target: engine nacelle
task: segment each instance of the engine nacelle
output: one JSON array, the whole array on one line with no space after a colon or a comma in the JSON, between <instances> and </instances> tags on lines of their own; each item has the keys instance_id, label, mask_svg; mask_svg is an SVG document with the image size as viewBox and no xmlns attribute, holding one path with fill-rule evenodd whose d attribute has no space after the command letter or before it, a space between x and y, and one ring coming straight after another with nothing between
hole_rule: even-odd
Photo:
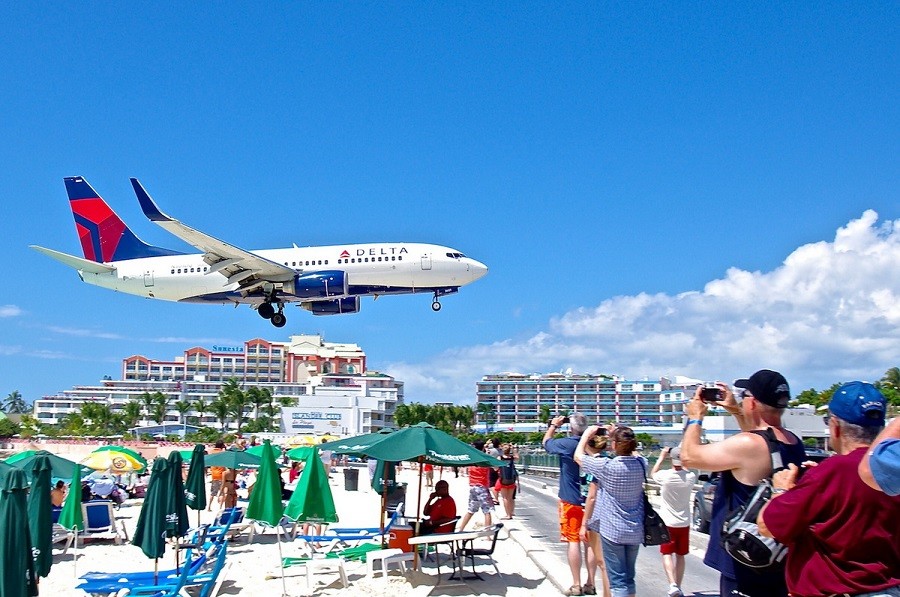
<instances>
[{"instance_id":1,"label":"engine nacelle","mask_svg":"<svg viewBox=\"0 0 900 597\"><path fill-rule=\"evenodd\" d=\"M311 272L297 275L292 282L285 284L283 291L299 298L316 298L346 295L348 291L348 281L346 272L337 270Z\"/></svg>"},{"instance_id":2,"label":"engine nacelle","mask_svg":"<svg viewBox=\"0 0 900 597\"><path fill-rule=\"evenodd\" d=\"M346 297L339 299L323 301L306 302L301 304L301 307L310 311L314 315L329 315L357 313L360 309L360 297Z\"/></svg>"}]
</instances>

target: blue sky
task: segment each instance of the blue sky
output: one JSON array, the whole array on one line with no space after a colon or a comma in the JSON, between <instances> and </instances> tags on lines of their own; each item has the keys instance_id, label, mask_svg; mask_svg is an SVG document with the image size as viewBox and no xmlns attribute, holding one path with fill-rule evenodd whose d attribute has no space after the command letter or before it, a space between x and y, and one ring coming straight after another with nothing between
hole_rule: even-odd
<instances>
[{"instance_id":1,"label":"blue sky","mask_svg":"<svg viewBox=\"0 0 900 597\"><path fill-rule=\"evenodd\" d=\"M304 3L141 6L99 2L73 6L38 2L6 6L0 28L2 197L7 275L0 289L0 396L18 388L28 400L120 373L121 358L133 353L168 360L190 347L321 332L330 341L360 343L372 367L407 381L407 400L474 402L475 381L498 371L613 373L643 378L675 375L730 380L766 367L783 371L796 391L853 378L873 379L900 362L900 111L898 105L900 15L892 3L769 4L749 3ZM26 248L32 243L76 254L79 249L61 178L82 174L146 242L181 250L191 249L143 218L127 179L138 176L164 211L199 229L247 249L383 241L423 241L452 246L490 266L489 276L444 301L444 310L433 314L428 295L366 300L359 315L320 318L290 307L287 326L277 331L246 307L180 305L121 295L83 284L72 271Z\"/></svg>"}]
</instances>

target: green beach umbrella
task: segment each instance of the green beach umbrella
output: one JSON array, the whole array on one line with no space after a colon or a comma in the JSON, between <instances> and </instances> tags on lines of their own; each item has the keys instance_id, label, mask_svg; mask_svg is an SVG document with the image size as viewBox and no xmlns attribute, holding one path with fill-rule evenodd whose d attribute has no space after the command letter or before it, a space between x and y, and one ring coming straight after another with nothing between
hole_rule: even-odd
<instances>
[{"instance_id":1,"label":"green beach umbrella","mask_svg":"<svg viewBox=\"0 0 900 597\"><path fill-rule=\"evenodd\" d=\"M145 555L156 560L164 554L165 550L167 501L166 496L170 489L168 485L169 478L169 465L167 460L158 456L153 462L151 473L146 495L140 511L134 535L132 540L132 544L139 546Z\"/></svg>"},{"instance_id":2,"label":"green beach umbrella","mask_svg":"<svg viewBox=\"0 0 900 597\"><path fill-rule=\"evenodd\" d=\"M39 456L34 459L31 470L31 485L27 502L29 528L33 551L35 573L37 577L44 577L48 575L53 562L52 551L52 529L50 493L51 489L51 466L49 460L46 456Z\"/></svg>"},{"instance_id":3,"label":"green beach umbrella","mask_svg":"<svg viewBox=\"0 0 900 597\"><path fill-rule=\"evenodd\" d=\"M0 597L30 597L38 595L32 552L32 545L29 531L26 494L28 485L27 474L21 470L7 471L0 482Z\"/></svg>"},{"instance_id":4,"label":"green beach umbrella","mask_svg":"<svg viewBox=\"0 0 900 597\"><path fill-rule=\"evenodd\" d=\"M373 444L382 440L394 431L389 429L382 429L377 432L342 439L324 443L317 445L316 447L323 450L330 450L339 454L345 454L357 456L365 456L365 450ZM287 452L289 457L295 450Z\"/></svg>"},{"instance_id":5,"label":"green beach umbrella","mask_svg":"<svg viewBox=\"0 0 900 597\"><path fill-rule=\"evenodd\" d=\"M64 528L75 533L74 544L72 552L73 562L73 573L77 578L77 562L78 530L83 531L85 528L83 519L81 481L81 465L73 462L73 467L68 476L72 479L57 523Z\"/></svg>"},{"instance_id":6,"label":"green beach umbrella","mask_svg":"<svg viewBox=\"0 0 900 597\"><path fill-rule=\"evenodd\" d=\"M171 537L181 537L186 533L190 525L188 521L185 491L183 476L183 460L179 451L174 451L169 455L168 460L169 487L166 496L166 536Z\"/></svg>"},{"instance_id":7,"label":"green beach umbrella","mask_svg":"<svg viewBox=\"0 0 900 597\"><path fill-rule=\"evenodd\" d=\"M262 462L261 457L249 454L245 451L231 450L226 450L210 455L205 460L206 467L218 466L230 469L235 469L258 468Z\"/></svg>"},{"instance_id":8,"label":"green beach umbrella","mask_svg":"<svg viewBox=\"0 0 900 597\"><path fill-rule=\"evenodd\" d=\"M440 466L485 466L496 467L503 466L504 462L486 454L442 431L426 423L420 423L389 434L376 441L370 441L365 445L359 445L356 451L369 457L392 462L407 461L422 462ZM354 438L348 438L347 442L352 443Z\"/></svg>"},{"instance_id":9,"label":"green beach umbrella","mask_svg":"<svg viewBox=\"0 0 900 597\"><path fill-rule=\"evenodd\" d=\"M66 476L71 478L72 480L67 494L57 524L70 531L84 530L83 512L81 506L81 466L74 462L72 468Z\"/></svg>"},{"instance_id":10,"label":"green beach umbrella","mask_svg":"<svg viewBox=\"0 0 900 597\"><path fill-rule=\"evenodd\" d=\"M197 444L192 452L190 457L188 477L185 483L185 497L186 505L199 513L206 508L207 502L205 472L205 446L201 444Z\"/></svg>"},{"instance_id":11,"label":"green beach umbrella","mask_svg":"<svg viewBox=\"0 0 900 597\"><path fill-rule=\"evenodd\" d=\"M263 445L262 463L259 468L250 498L246 514L247 518L264 522L274 527L280 523L283 513L283 507L281 499L281 487L279 479L280 474L275 462L275 452L268 439Z\"/></svg>"},{"instance_id":12,"label":"green beach umbrella","mask_svg":"<svg viewBox=\"0 0 900 597\"><path fill-rule=\"evenodd\" d=\"M329 523L338 522L338 517L326 470L315 449L308 448L304 467L291 497L283 513L289 518L299 522L306 522Z\"/></svg>"},{"instance_id":13,"label":"green beach umbrella","mask_svg":"<svg viewBox=\"0 0 900 597\"><path fill-rule=\"evenodd\" d=\"M38 456L46 456L49 460L51 467L51 476L62 479L71 479L73 468L77 463L44 450L27 450L15 454L6 459L5 463L13 467L21 469L27 473L26 477L30 477L31 466Z\"/></svg>"},{"instance_id":14,"label":"green beach umbrella","mask_svg":"<svg viewBox=\"0 0 900 597\"><path fill-rule=\"evenodd\" d=\"M261 456L262 461L255 481L246 512L246 518L263 522L274 527L280 524L284 510L281 498L280 472L275 461L275 451L269 440L265 440ZM281 551L280 533L276 533L279 550L279 560L282 564L283 594L287 595L283 569L283 559Z\"/></svg>"}]
</instances>

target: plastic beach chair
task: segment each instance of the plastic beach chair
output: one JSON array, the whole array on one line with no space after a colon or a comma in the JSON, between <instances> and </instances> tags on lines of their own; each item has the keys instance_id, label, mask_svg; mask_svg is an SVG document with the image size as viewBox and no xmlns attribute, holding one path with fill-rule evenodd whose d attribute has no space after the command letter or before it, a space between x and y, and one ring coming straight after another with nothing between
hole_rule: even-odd
<instances>
[{"instance_id":1,"label":"plastic beach chair","mask_svg":"<svg viewBox=\"0 0 900 597\"><path fill-rule=\"evenodd\" d=\"M123 540L128 540L128 536L123 522L116 519L112 501L105 500L82 502L82 511L85 528L82 537L89 538L103 535L107 538L113 538L116 544L121 544Z\"/></svg>"},{"instance_id":2,"label":"plastic beach chair","mask_svg":"<svg viewBox=\"0 0 900 597\"><path fill-rule=\"evenodd\" d=\"M382 533L380 526L378 527L331 527L326 532L338 535L376 535L380 536ZM384 532L386 535L395 524L400 524L400 519L404 517L404 504L401 502L393 513L384 528Z\"/></svg>"}]
</instances>

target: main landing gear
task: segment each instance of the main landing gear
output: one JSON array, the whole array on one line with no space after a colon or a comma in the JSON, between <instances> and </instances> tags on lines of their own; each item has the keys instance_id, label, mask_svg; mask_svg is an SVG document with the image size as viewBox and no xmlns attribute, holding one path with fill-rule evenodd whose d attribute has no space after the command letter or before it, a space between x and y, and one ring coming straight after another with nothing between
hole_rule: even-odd
<instances>
[{"instance_id":1,"label":"main landing gear","mask_svg":"<svg viewBox=\"0 0 900 597\"><path fill-rule=\"evenodd\" d=\"M273 326L280 328L286 324L286 317L283 313L283 303L279 302L276 310L272 303L267 301L259 305L257 309L259 315L265 319L269 319Z\"/></svg>"}]
</instances>

